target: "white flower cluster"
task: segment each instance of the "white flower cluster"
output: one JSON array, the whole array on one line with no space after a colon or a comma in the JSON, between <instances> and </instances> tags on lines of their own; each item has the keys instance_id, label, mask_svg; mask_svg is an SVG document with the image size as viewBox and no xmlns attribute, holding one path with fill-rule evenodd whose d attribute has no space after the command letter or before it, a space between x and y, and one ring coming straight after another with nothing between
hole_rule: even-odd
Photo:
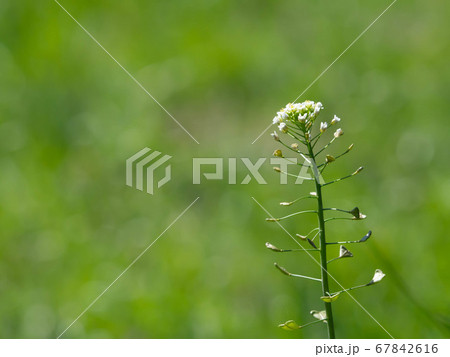
<instances>
[{"instance_id":1,"label":"white flower cluster","mask_svg":"<svg viewBox=\"0 0 450 357\"><path fill-rule=\"evenodd\" d=\"M273 124L277 124L280 131L286 133L288 130L287 122L308 124L313 122L323 108L323 106L321 102L306 101L302 103L289 103L277 113L273 120Z\"/></svg>"},{"instance_id":2,"label":"white flower cluster","mask_svg":"<svg viewBox=\"0 0 450 357\"><path fill-rule=\"evenodd\" d=\"M305 136L310 135L312 126L315 120L323 108L323 106L321 102L308 101L300 103L289 103L277 113L273 120L273 124L278 126L279 131L283 133L289 133L289 124L294 124L294 128L299 129L305 133ZM319 129L321 134L323 133L332 126L337 124L342 120L337 116L335 115L329 123L321 121ZM334 137L337 138L345 133L339 128L334 132ZM277 141L281 141L276 131L275 130L271 135Z\"/></svg>"}]
</instances>

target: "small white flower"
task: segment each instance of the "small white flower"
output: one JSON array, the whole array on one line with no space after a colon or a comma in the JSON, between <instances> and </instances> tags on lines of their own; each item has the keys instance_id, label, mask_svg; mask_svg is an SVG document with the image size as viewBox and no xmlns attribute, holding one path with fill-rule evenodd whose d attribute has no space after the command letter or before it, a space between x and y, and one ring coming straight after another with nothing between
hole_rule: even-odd
<instances>
[{"instance_id":1,"label":"small white flower","mask_svg":"<svg viewBox=\"0 0 450 357\"><path fill-rule=\"evenodd\" d=\"M323 106L321 102L317 102L315 105L314 110L314 114L317 115L320 111L321 110L323 109Z\"/></svg>"},{"instance_id":2,"label":"small white flower","mask_svg":"<svg viewBox=\"0 0 450 357\"><path fill-rule=\"evenodd\" d=\"M308 122L314 122L319 113L323 108L322 102L316 102L307 100L301 103L289 103L284 107L278 111L276 115L273 119L273 124L280 126L282 122L286 123L290 122L298 125L298 122L308 124ZM280 128L283 132L287 132L286 126L281 126ZM325 129L331 125L328 123Z\"/></svg>"},{"instance_id":3,"label":"small white flower","mask_svg":"<svg viewBox=\"0 0 450 357\"><path fill-rule=\"evenodd\" d=\"M340 127L339 130L338 128L334 134L334 137L337 138L345 133L343 131Z\"/></svg>"},{"instance_id":4,"label":"small white flower","mask_svg":"<svg viewBox=\"0 0 450 357\"><path fill-rule=\"evenodd\" d=\"M307 117L307 113L306 113L302 115L300 113L298 116L298 121L303 123L305 122Z\"/></svg>"},{"instance_id":5,"label":"small white flower","mask_svg":"<svg viewBox=\"0 0 450 357\"><path fill-rule=\"evenodd\" d=\"M313 317L319 320L327 320L326 311L321 311L314 310L310 311L310 313Z\"/></svg>"},{"instance_id":6,"label":"small white flower","mask_svg":"<svg viewBox=\"0 0 450 357\"><path fill-rule=\"evenodd\" d=\"M286 120L288 118L288 114L284 109L278 112L277 111L277 115L282 119L280 120Z\"/></svg>"},{"instance_id":7,"label":"small white flower","mask_svg":"<svg viewBox=\"0 0 450 357\"><path fill-rule=\"evenodd\" d=\"M283 123L280 123L278 127L281 132L286 133L288 132L288 128L286 124L282 122Z\"/></svg>"},{"instance_id":8,"label":"small white flower","mask_svg":"<svg viewBox=\"0 0 450 357\"><path fill-rule=\"evenodd\" d=\"M333 125L341 121L341 119L335 115L334 115L333 119L331 121L331 125Z\"/></svg>"},{"instance_id":9,"label":"small white flower","mask_svg":"<svg viewBox=\"0 0 450 357\"><path fill-rule=\"evenodd\" d=\"M312 101L308 101L310 100L304 102L304 103L307 109L314 109L314 107L315 103Z\"/></svg>"},{"instance_id":10,"label":"small white flower","mask_svg":"<svg viewBox=\"0 0 450 357\"><path fill-rule=\"evenodd\" d=\"M325 122L321 122L320 127L320 131L321 133L325 132L328 127L328 124Z\"/></svg>"},{"instance_id":11,"label":"small white flower","mask_svg":"<svg viewBox=\"0 0 450 357\"><path fill-rule=\"evenodd\" d=\"M375 273L370 283L368 284L374 284L380 282L385 276L385 275L380 269L376 269L375 272Z\"/></svg>"},{"instance_id":12,"label":"small white flower","mask_svg":"<svg viewBox=\"0 0 450 357\"><path fill-rule=\"evenodd\" d=\"M279 137L276 131L275 130L272 134L271 132L271 136L275 139L273 140L280 141Z\"/></svg>"},{"instance_id":13,"label":"small white flower","mask_svg":"<svg viewBox=\"0 0 450 357\"><path fill-rule=\"evenodd\" d=\"M290 112L294 110L295 109L295 105L291 103L289 103L285 106L284 110L287 112Z\"/></svg>"}]
</instances>

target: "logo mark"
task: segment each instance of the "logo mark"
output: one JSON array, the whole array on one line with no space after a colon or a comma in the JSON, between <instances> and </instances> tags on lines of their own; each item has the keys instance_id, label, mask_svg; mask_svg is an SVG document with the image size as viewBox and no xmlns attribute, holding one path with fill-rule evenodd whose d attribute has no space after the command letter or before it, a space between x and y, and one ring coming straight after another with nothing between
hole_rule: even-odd
<instances>
[{"instance_id":1,"label":"logo mark","mask_svg":"<svg viewBox=\"0 0 450 357\"><path fill-rule=\"evenodd\" d=\"M146 192L150 194L154 194L154 190L155 180L154 175L156 169L166 163L172 157L168 155L164 155L158 158L162 153L158 151L153 151L149 148L144 148L126 160L126 185L131 187L135 184L136 189L144 192L144 182L146 182ZM157 188L161 187L171 179L171 165L165 165L165 176L157 182Z\"/></svg>"}]
</instances>

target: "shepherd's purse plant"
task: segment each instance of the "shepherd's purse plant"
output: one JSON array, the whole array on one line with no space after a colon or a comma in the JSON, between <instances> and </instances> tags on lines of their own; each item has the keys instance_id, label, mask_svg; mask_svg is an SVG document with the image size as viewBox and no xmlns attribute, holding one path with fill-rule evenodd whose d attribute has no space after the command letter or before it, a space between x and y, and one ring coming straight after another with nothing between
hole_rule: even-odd
<instances>
[{"instance_id":1,"label":"shepherd's purse plant","mask_svg":"<svg viewBox=\"0 0 450 357\"><path fill-rule=\"evenodd\" d=\"M337 127L342 119L334 115L330 122L324 121L316 124L316 120L323 109L321 102L306 101L302 103L288 104L278 112L273 120L273 124L278 126L279 133L276 131L271 134L273 138L287 150L295 153L304 159L304 163L298 165L310 167L312 174L312 178L302 177L304 179L314 181L315 191L289 202L280 202L281 206L290 206L308 199L315 200L315 209L301 211L278 218L271 217L266 219L267 221L276 222L303 214L312 213L317 215L318 227L306 234L296 234L297 238L309 244L308 250L297 241L301 249L280 249L267 241L266 247L275 253L305 252L309 255L318 254L319 258L321 277L317 278L291 273L283 267L275 263L275 267L282 273L288 276L320 281L322 289L320 298L324 304L324 310L311 310L311 316L316 319L302 325L297 324L293 319L279 325L283 330L297 330L315 323L325 323L329 338L335 338L335 324L332 307L333 303L345 292L372 285L381 281L385 275L380 269L376 269L372 279L367 283L338 291L332 292L329 286L330 277L328 266L331 262L354 256L344 245L366 242L371 236L371 230L359 240L347 241L327 241L326 230L326 223L333 220L361 220L367 217L359 211L358 207L351 209L344 209L324 206L324 194L325 188L356 175L364 168L360 167L352 173L346 176L328 181L323 180L322 175L328 166L352 150L353 144L348 147L343 153L335 156L326 152L332 143L343 135L343 130ZM333 137L321 148L319 144L323 135L333 127ZM328 259L327 248L331 248L340 244L339 254L333 258ZM328 212L336 212L345 214L345 216L340 216L325 217ZM284 157L283 151L278 148L273 154L278 157ZM288 174L276 166L275 170L283 174ZM284 138L296 141L289 145ZM318 158L320 154L325 157L319 162ZM318 241L314 240L318 237Z\"/></svg>"}]
</instances>

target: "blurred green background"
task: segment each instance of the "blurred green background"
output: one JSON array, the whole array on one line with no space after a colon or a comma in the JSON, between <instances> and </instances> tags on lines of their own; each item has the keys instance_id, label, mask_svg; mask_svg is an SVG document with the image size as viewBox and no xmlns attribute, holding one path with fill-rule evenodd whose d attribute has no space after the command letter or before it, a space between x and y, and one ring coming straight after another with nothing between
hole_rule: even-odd
<instances>
[{"instance_id":1,"label":"blurred green background","mask_svg":"<svg viewBox=\"0 0 450 357\"><path fill-rule=\"evenodd\" d=\"M313 189L310 184L281 186L269 164L260 170L269 184L228 185L224 180L192 185L192 157L269 157L277 146L267 133L252 145L280 107L295 99L388 5L391 1L231 1L205 0L175 1L61 0L62 5L199 140L198 146L98 47L54 1L0 1L0 336L4 338L55 338L199 195L197 203L64 334L63 338L324 338L327 330L319 324L298 332L281 331L276 325L291 318L302 324L312 320L308 311L322 308L319 283L285 277L273 268L274 261L299 274L319 275L318 267L304 254L275 254L263 247L266 240L286 249L296 245L276 224L265 222L266 214L251 200L252 195L275 216L290 213L309 204L282 208L278 202L294 199ZM365 244L349 247L356 257L331 264L330 271L346 288L370 280L376 267L388 275L380 285L353 292L356 299L396 338L449 338L450 171L448 141L450 126L449 7L446 2L398 1L301 99L321 100L325 106L321 120L339 114L345 134L329 152L338 153L354 142L355 149L327 172L326 179L343 176L362 164L366 168L359 176L326 189L326 205L350 208L358 205L369 218L362 222L336 221L328 225L329 239L359 239L371 228L374 236ZM146 146L172 156L172 180L152 196L125 186L125 159ZM385 332L346 295L334 303L338 338L388 338ZM291 233L305 233L315 226L315 217L303 216L284 223ZM241 162L238 174L239 183L247 173Z\"/></svg>"}]
</instances>

